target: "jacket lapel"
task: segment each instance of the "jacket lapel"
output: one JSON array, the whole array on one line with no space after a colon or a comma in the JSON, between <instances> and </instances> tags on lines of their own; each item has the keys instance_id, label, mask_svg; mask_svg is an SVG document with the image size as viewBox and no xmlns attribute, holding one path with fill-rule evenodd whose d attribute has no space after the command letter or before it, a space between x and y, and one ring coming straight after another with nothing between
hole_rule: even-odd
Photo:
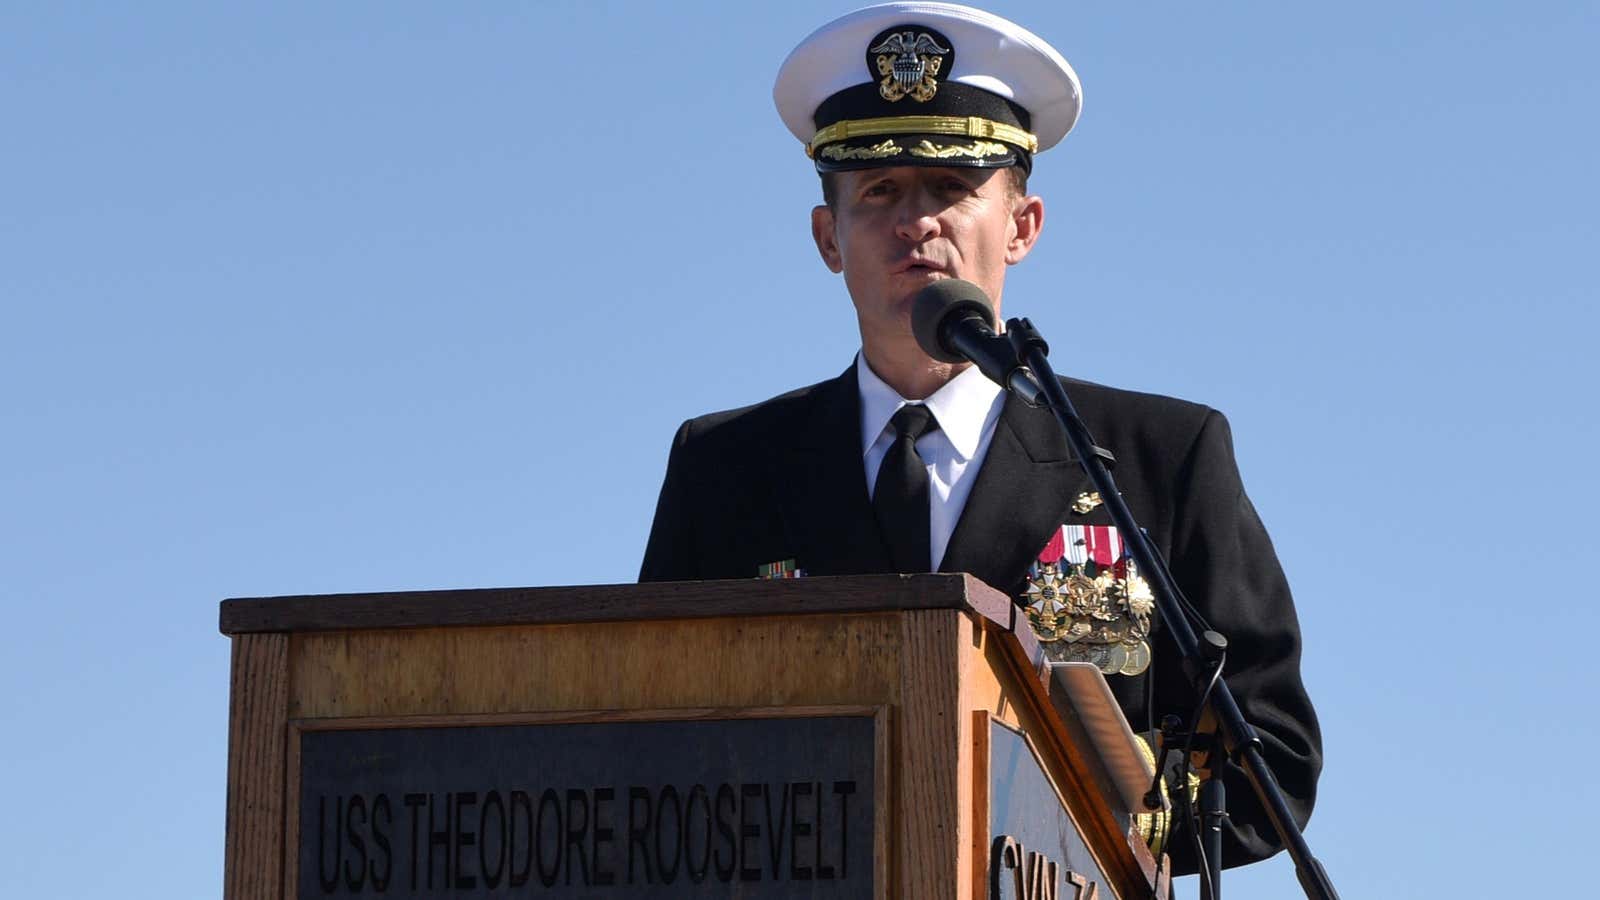
<instances>
[{"instance_id":1,"label":"jacket lapel","mask_svg":"<svg viewBox=\"0 0 1600 900\"><path fill-rule=\"evenodd\" d=\"M886 572L892 570L888 553L867 495L860 442L860 399L854 364L842 376L820 385L813 391L811 409L799 424L801 429L787 451L778 455L783 461L776 476L784 525L799 567L812 575L841 575Z\"/></svg>"},{"instance_id":2,"label":"jacket lapel","mask_svg":"<svg viewBox=\"0 0 1600 900\"><path fill-rule=\"evenodd\" d=\"M940 566L942 572L967 572L999 590L1013 593L1029 565L1049 539L1052 531L1066 521L1073 500L1089 483L1048 409L1034 409L1007 395L986 457Z\"/></svg>"}]
</instances>

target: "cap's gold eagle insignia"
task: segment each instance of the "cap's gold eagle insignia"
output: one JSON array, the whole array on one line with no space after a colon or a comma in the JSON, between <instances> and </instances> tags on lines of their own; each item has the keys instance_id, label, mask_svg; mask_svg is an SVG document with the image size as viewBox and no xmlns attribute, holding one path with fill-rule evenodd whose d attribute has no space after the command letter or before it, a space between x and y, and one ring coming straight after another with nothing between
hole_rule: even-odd
<instances>
[{"instance_id":1,"label":"cap's gold eagle insignia","mask_svg":"<svg viewBox=\"0 0 1600 900\"><path fill-rule=\"evenodd\" d=\"M895 102L908 95L916 102L926 102L936 96L938 85L935 80L950 49L939 45L936 39L925 32L902 31L893 33L868 52L875 54L878 73L884 77L879 86L879 93L886 101Z\"/></svg>"}]
</instances>

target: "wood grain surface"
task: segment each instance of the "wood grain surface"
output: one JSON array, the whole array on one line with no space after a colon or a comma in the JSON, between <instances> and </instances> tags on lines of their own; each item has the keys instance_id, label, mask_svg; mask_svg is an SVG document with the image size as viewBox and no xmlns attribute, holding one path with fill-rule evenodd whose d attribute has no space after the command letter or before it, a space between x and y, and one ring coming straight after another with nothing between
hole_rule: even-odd
<instances>
[{"instance_id":1,"label":"wood grain surface","mask_svg":"<svg viewBox=\"0 0 1600 900\"><path fill-rule=\"evenodd\" d=\"M991 749L991 711L983 709L970 710L972 747L970 769L972 800L969 813L972 833L970 837L972 882L969 895L976 900L988 900L990 855Z\"/></svg>"},{"instance_id":2,"label":"wood grain surface","mask_svg":"<svg viewBox=\"0 0 1600 900\"><path fill-rule=\"evenodd\" d=\"M376 716L461 715L589 710L832 705L873 705L898 696L900 675L899 620L893 612L836 616L762 617L530 626L440 628L296 634L293 638L289 715L295 719Z\"/></svg>"},{"instance_id":3,"label":"wood grain surface","mask_svg":"<svg viewBox=\"0 0 1600 900\"><path fill-rule=\"evenodd\" d=\"M1007 596L965 574L924 574L668 583L345 594L227 599L220 604L219 629L226 634L427 627L544 624L786 614L821 614L938 608L971 609L1009 620Z\"/></svg>"},{"instance_id":4,"label":"wood grain surface","mask_svg":"<svg viewBox=\"0 0 1600 900\"><path fill-rule=\"evenodd\" d=\"M962 644L971 640L972 619L954 611L927 611L902 615L900 641L904 656L896 765L899 821L897 828L895 897L956 900L970 865L971 785L961 777L970 726L960 706L966 660Z\"/></svg>"},{"instance_id":5,"label":"wood grain surface","mask_svg":"<svg viewBox=\"0 0 1600 900\"><path fill-rule=\"evenodd\" d=\"M289 636L282 633L236 636L233 644L226 821L224 897L230 900L278 900L284 895L282 882L285 824L286 720L287 716Z\"/></svg>"}]
</instances>

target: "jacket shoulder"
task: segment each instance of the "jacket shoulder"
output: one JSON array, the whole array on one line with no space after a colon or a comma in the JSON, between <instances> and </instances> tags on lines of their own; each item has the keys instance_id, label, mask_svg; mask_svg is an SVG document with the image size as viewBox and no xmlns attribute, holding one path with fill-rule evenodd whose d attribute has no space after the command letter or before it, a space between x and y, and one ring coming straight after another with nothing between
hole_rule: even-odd
<instances>
[{"instance_id":1,"label":"jacket shoulder","mask_svg":"<svg viewBox=\"0 0 1600 900\"><path fill-rule=\"evenodd\" d=\"M1069 377L1061 377L1060 380L1074 402L1091 404L1096 408L1113 408L1125 413L1172 421L1200 421L1216 410L1204 404L1161 394L1130 390Z\"/></svg>"},{"instance_id":2,"label":"jacket shoulder","mask_svg":"<svg viewBox=\"0 0 1600 900\"><path fill-rule=\"evenodd\" d=\"M770 448L776 435L794 432L810 418L818 403L830 402L835 394L847 387L841 377L837 377L793 390L751 405L701 415L685 421L679 430L677 444L698 452L726 453L757 448Z\"/></svg>"},{"instance_id":3,"label":"jacket shoulder","mask_svg":"<svg viewBox=\"0 0 1600 900\"><path fill-rule=\"evenodd\" d=\"M1226 420L1220 412L1208 405L1164 395L1123 389L1071 378L1061 378L1064 388L1093 434L1107 442L1114 440L1122 445L1158 448L1171 452L1180 452L1193 444L1208 425L1218 426L1226 432ZM1108 446L1114 453L1118 448Z\"/></svg>"}]
</instances>

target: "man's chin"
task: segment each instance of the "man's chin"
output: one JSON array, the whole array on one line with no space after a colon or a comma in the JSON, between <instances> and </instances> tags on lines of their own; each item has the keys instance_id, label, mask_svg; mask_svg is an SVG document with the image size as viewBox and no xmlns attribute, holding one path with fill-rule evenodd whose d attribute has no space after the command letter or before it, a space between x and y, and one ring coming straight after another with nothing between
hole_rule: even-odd
<instances>
[{"instance_id":1,"label":"man's chin","mask_svg":"<svg viewBox=\"0 0 1600 900\"><path fill-rule=\"evenodd\" d=\"M894 307L898 310L903 310L907 316L916 297L930 285L956 276L944 270L934 269L916 269L896 274L890 283L888 293L894 297Z\"/></svg>"}]
</instances>

